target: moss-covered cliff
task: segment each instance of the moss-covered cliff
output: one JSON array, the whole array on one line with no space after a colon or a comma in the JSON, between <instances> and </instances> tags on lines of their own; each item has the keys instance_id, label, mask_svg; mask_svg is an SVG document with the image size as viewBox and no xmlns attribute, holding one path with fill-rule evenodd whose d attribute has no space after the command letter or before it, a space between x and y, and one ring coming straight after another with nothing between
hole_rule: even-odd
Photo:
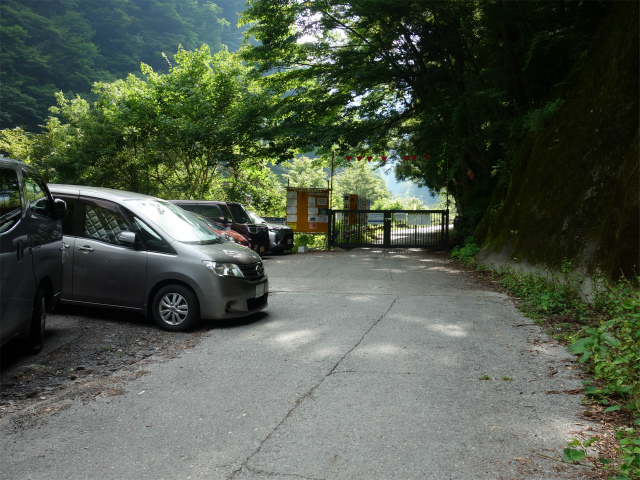
<instances>
[{"instance_id":1,"label":"moss-covered cliff","mask_svg":"<svg viewBox=\"0 0 640 480\"><path fill-rule=\"evenodd\" d=\"M489 210L476 230L475 241L482 246L480 261L490 264L520 263L525 266L546 270L558 270L564 258L572 261L575 266L590 275L603 274L612 279L623 274L631 279L640 275L640 247L639 56L638 1L621 1L616 3L611 16L603 26L594 43L560 88L564 102L544 130L529 134L522 143L513 164L510 185L496 192Z\"/></svg>"}]
</instances>

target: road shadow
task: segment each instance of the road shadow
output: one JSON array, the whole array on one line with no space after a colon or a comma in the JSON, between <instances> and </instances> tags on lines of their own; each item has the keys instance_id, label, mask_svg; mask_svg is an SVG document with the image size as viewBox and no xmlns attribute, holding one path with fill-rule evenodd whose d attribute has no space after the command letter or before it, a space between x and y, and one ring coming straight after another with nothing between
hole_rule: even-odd
<instances>
[{"instance_id":1,"label":"road shadow","mask_svg":"<svg viewBox=\"0 0 640 480\"><path fill-rule=\"evenodd\" d=\"M205 329L211 331L216 330L240 328L259 323L265 320L268 316L268 312L264 311L260 311L246 317L235 319L213 320L202 320L201 322Z\"/></svg>"}]
</instances>

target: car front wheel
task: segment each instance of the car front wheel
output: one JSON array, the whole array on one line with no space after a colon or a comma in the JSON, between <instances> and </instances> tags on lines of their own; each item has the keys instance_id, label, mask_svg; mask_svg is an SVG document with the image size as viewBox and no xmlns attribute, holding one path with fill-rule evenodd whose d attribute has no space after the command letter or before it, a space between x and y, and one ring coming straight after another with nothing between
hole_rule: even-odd
<instances>
[{"instance_id":1,"label":"car front wheel","mask_svg":"<svg viewBox=\"0 0 640 480\"><path fill-rule=\"evenodd\" d=\"M185 331L193 328L199 318L199 307L196 295L189 288L179 285L169 285L162 288L155 294L152 305L152 311L153 317L156 322L162 328L169 331Z\"/></svg>"}]
</instances>

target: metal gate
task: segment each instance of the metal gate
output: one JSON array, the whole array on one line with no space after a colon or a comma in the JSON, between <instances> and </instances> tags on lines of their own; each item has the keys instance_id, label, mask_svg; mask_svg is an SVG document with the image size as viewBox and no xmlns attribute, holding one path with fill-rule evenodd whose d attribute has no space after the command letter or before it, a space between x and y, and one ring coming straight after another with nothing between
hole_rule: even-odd
<instances>
[{"instance_id":1,"label":"metal gate","mask_svg":"<svg viewBox=\"0 0 640 480\"><path fill-rule=\"evenodd\" d=\"M416 247L434 249L446 249L448 243L449 227L449 210L387 210L383 211L361 210L331 210L329 217L329 227L328 238L330 247L337 247L348 248L377 246L386 248L403 247Z\"/></svg>"}]
</instances>

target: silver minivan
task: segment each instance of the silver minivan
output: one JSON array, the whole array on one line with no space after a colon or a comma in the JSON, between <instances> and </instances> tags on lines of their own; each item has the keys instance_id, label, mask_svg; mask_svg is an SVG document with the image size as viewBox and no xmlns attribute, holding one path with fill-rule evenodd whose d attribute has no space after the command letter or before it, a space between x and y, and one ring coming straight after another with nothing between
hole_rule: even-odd
<instances>
[{"instance_id":1,"label":"silver minivan","mask_svg":"<svg viewBox=\"0 0 640 480\"><path fill-rule=\"evenodd\" d=\"M15 337L25 339L28 353L36 353L42 349L47 311L51 310L60 297L62 287L63 265L62 230L60 218L65 215L65 206L63 201L54 202L45 182L36 169L28 164L0 156L0 345L4 345Z\"/></svg>"},{"instance_id":2,"label":"silver minivan","mask_svg":"<svg viewBox=\"0 0 640 480\"><path fill-rule=\"evenodd\" d=\"M201 319L228 319L246 316L266 308L268 298L268 281L260 256L248 248L225 241L189 213L167 201L141 194L104 188L67 185L48 185L53 196L66 202L69 213L63 224L64 246L69 258L65 261L62 303L135 310L152 317L163 329L174 331L191 329Z\"/></svg>"}]
</instances>

